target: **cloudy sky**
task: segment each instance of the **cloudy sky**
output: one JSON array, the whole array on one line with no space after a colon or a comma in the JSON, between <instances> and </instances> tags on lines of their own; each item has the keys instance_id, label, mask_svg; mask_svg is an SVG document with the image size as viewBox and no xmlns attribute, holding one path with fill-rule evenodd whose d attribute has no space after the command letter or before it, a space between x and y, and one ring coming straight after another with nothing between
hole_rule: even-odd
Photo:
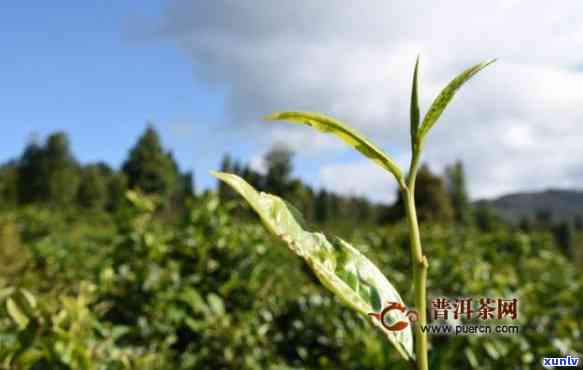
<instances>
[{"instance_id":1,"label":"cloudy sky","mask_svg":"<svg viewBox=\"0 0 583 370\"><path fill-rule=\"evenodd\" d=\"M513 191L539 190L551 187L583 187L583 53L583 1L493 1L485 2L449 1L266 1L212 1L163 1L82 3L65 2L40 8L38 2L8 6L0 15L0 41L8 52L0 68L3 133L0 149L0 160L16 156L33 133L41 137L56 128L69 131L76 155L84 162L103 159L117 166L148 121L154 122L184 169L194 169L199 187L215 185L206 172L217 167L223 153L228 152L261 168L261 157L274 142L285 142L296 150L295 174L312 184L348 193L364 194L385 202L395 195L391 177L332 138L310 131L309 127L261 122L261 117L276 110L317 110L343 120L373 138L405 168L408 161L408 110L412 69L416 55L421 54L421 109L423 113L437 93L455 74L475 63L495 57L500 59L463 87L428 138L424 160L435 172L457 159L464 160L473 198L490 197Z\"/></svg>"}]
</instances>

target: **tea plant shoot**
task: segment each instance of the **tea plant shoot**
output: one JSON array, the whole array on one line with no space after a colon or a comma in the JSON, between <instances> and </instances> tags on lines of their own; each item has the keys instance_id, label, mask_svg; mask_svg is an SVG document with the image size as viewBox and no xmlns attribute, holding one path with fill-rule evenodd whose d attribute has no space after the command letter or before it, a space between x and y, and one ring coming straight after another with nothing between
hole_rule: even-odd
<instances>
[{"instance_id":1,"label":"tea plant shoot","mask_svg":"<svg viewBox=\"0 0 583 370\"><path fill-rule=\"evenodd\" d=\"M233 174L218 172L211 173L229 185L245 199L258 215L268 231L286 244L292 252L303 258L324 286L330 290L344 303L359 313L370 318L372 324L382 331L404 360L409 361L419 370L428 370L428 336L421 329L427 322L426 292L427 274L431 262L423 252L415 203L415 182L426 137L461 86L480 71L496 60L490 60L470 67L453 79L437 96L421 121L418 96L419 62L417 57L413 75L410 109L411 161L406 175L391 157L369 139L347 125L323 114L304 112L280 112L267 117L268 121L284 120L293 123L305 124L319 131L334 135L390 173L396 180L404 202L409 229L414 295L414 305L407 305L390 281L375 264L349 243L337 237L309 230L300 212L293 206L277 196L257 191L243 179ZM405 307L413 308L417 315L414 323L406 313ZM400 309L392 309L385 315L374 314L382 311L387 304Z\"/></svg>"}]
</instances>

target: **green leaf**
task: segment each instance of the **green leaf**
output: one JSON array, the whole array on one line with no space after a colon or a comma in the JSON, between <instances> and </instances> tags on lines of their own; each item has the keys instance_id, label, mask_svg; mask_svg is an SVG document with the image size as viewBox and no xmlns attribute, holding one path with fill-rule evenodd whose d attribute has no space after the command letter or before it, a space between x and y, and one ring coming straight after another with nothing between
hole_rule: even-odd
<instances>
[{"instance_id":1,"label":"green leaf","mask_svg":"<svg viewBox=\"0 0 583 370\"><path fill-rule=\"evenodd\" d=\"M45 351L34 348L29 349L25 350L18 356L18 360L16 362L20 365L27 365L26 368L33 368L32 364L33 365L46 356Z\"/></svg>"},{"instance_id":2,"label":"green leaf","mask_svg":"<svg viewBox=\"0 0 583 370\"><path fill-rule=\"evenodd\" d=\"M0 300L2 300L7 297L11 295L14 291L15 289L12 287L7 287L5 288L0 288Z\"/></svg>"},{"instance_id":3,"label":"green leaf","mask_svg":"<svg viewBox=\"0 0 583 370\"><path fill-rule=\"evenodd\" d=\"M472 368L477 368L479 367L479 363L476 356L470 347L467 347L464 351L466 357Z\"/></svg>"},{"instance_id":4,"label":"green leaf","mask_svg":"<svg viewBox=\"0 0 583 370\"><path fill-rule=\"evenodd\" d=\"M419 128L420 120L420 113L418 97L418 79L419 55L416 60L413 77L411 98L410 113L410 124L411 142L414 150L416 150L417 144L417 132Z\"/></svg>"},{"instance_id":5,"label":"green leaf","mask_svg":"<svg viewBox=\"0 0 583 370\"><path fill-rule=\"evenodd\" d=\"M29 319L15 302L12 298L8 298L6 306L8 313L12 319L16 322L21 330L25 329L28 325L30 321Z\"/></svg>"},{"instance_id":6,"label":"green leaf","mask_svg":"<svg viewBox=\"0 0 583 370\"><path fill-rule=\"evenodd\" d=\"M342 239L320 233L307 231L305 223L298 210L277 196L257 191L245 181L236 175L219 172L212 172L213 175L230 185L251 205L269 231L287 244L293 252L304 259L314 272L322 284L334 293L346 304L358 312L370 318L375 325L384 332L387 337L405 359L413 359L411 325L401 331L387 331L377 319L370 317L369 313L379 312L382 303L391 302L403 303L401 297L393 286L376 266L356 249ZM387 315L396 320L407 320L406 316L395 310Z\"/></svg>"},{"instance_id":7,"label":"green leaf","mask_svg":"<svg viewBox=\"0 0 583 370\"><path fill-rule=\"evenodd\" d=\"M128 200L129 200L131 204L140 210L146 212L152 212L156 209L156 205L153 196L148 197L136 191L132 190L128 190L125 195Z\"/></svg>"},{"instance_id":8,"label":"green leaf","mask_svg":"<svg viewBox=\"0 0 583 370\"><path fill-rule=\"evenodd\" d=\"M184 291L180 293L179 298L186 303L196 312L201 312L208 313L209 309L206 303L199 293L193 288L188 287Z\"/></svg>"},{"instance_id":9,"label":"green leaf","mask_svg":"<svg viewBox=\"0 0 583 370\"><path fill-rule=\"evenodd\" d=\"M483 69L497 60L493 59L488 61L477 64L467 69L456 77L444 88L433 102L429 110L426 114L418 134L417 140L422 140L426 134L433 126L437 121L447 106L453 98L458 89L467 81L476 74Z\"/></svg>"},{"instance_id":10,"label":"green leaf","mask_svg":"<svg viewBox=\"0 0 583 370\"><path fill-rule=\"evenodd\" d=\"M215 315L221 316L225 314L225 310L223 301L221 297L216 294L212 293L210 293L207 297L208 306Z\"/></svg>"},{"instance_id":11,"label":"green leaf","mask_svg":"<svg viewBox=\"0 0 583 370\"><path fill-rule=\"evenodd\" d=\"M402 178L401 171L395 162L377 146L361 134L331 117L315 113L305 112L281 112L266 117L267 120L286 120L295 123L303 123L320 131L326 133L330 133L335 135L368 158L393 174L399 182Z\"/></svg>"},{"instance_id":12,"label":"green leaf","mask_svg":"<svg viewBox=\"0 0 583 370\"><path fill-rule=\"evenodd\" d=\"M27 289L21 288L20 291L21 294L24 298L31 309L35 309L37 305L37 301L34 295L29 291Z\"/></svg>"}]
</instances>

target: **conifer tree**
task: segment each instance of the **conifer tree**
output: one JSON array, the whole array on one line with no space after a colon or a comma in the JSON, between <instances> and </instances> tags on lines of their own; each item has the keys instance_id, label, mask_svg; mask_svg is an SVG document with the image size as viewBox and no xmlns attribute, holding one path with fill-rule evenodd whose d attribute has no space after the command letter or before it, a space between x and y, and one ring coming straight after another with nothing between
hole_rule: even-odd
<instances>
[{"instance_id":1,"label":"conifer tree","mask_svg":"<svg viewBox=\"0 0 583 370\"><path fill-rule=\"evenodd\" d=\"M108 186L107 188L108 179L107 174L103 172L103 168L101 168L96 163L91 165L88 165L83 168L81 174L81 178L77 195L77 202L81 207L93 209L103 209L107 203L108 197Z\"/></svg>"},{"instance_id":2,"label":"conifer tree","mask_svg":"<svg viewBox=\"0 0 583 370\"><path fill-rule=\"evenodd\" d=\"M47 139L44 151L44 161L46 166L48 199L50 203L57 205L67 205L71 203L75 200L80 180L80 171L78 163L71 153L69 141L67 135L63 132L57 132L50 135Z\"/></svg>"},{"instance_id":3,"label":"conifer tree","mask_svg":"<svg viewBox=\"0 0 583 370\"><path fill-rule=\"evenodd\" d=\"M427 165L423 165L418 171L415 192L415 196L417 207L417 213L419 220L442 222L451 222L454 218L454 212L449 195L446 189L443 179L433 174ZM405 217L405 210L401 192L398 192L398 196L397 201L390 212L385 212L383 219L386 221L395 221Z\"/></svg>"},{"instance_id":4,"label":"conifer tree","mask_svg":"<svg viewBox=\"0 0 583 370\"><path fill-rule=\"evenodd\" d=\"M457 160L453 165L446 168L446 184L451 200L455 222L462 224L467 224L470 220L470 209L469 198L467 193L465 173L462 162Z\"/></svg>"},{"instance_id":5,"label":"conifer tree","mask_svg":"<svg viewBox=\"0 0 583 370\"><path fill-rule=\"evenodd\" d=\"M179 180L179 175L178 168L170 153L164 152L159 135L152 126L148 126L144 133L138 140L135 146L130 150L128 159L123 163L122 170L127 177L129 188L137 188L148 194L157 194L163 197L167 197L172 194Z\"/></svg>"},{"instance_id":6,"label":"conifer tree","mask_svg":"<svg viewBox=\"0 0 583 370\"><path fill-rule=\"evenodd\" d=\"M265 179L265 192L280 194L284 196L290 191L290 187L292 168L292 159L293 153L289 148L282 144L276 144L265 154L264 158L267 168L267 173Z\"/></svg>"}]
</instances>

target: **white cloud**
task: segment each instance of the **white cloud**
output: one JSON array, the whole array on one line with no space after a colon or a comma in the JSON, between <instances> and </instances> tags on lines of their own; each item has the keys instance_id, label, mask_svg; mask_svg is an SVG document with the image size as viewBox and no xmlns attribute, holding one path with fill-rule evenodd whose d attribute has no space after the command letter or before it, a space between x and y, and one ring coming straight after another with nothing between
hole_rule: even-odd
<instances>
[{"instance_id":1,"label":"white cloud","mask_svg":"<svg viewBox=\"0 0 583 370\"><path fill-rule=\"evenodd\" d=\"M249 165L251 169L261 174L263 174L267 173L267 164L264 159L263 156L255 155L257 156L252 157L250 161L249 160Z\"/></svg>"},{"instance_id":2,"label":"white cloud","mask_svg":"<svg viewBox=\"0 0 583 370\"><path fill-rule=\"evenodd\" d=\"M332 136L315 133L304 126L300 127L290 128L287 125L279 124L279 128L273 129L271 133L271 141L274 143L284 143L290 149L296 153L300 153L304 155L313 156L331 150L338 150L346 147L342 142Z\"/></svg>"},{"instance_id":3,"label":"white cloud","mask_svg":"<svg viewBox=\"0 0 583 370\"><path fill-rule=\"evenodd\" d=\"M224 87L229 92L226 103L230 121L251 126L265 114L286 109L319 111L337 116L376 138L399 155L408 150L408 106L413 60L421 52L421 99L424 111L439 89L466 66L494 56L501 60L480 74L461 91L430 136L425 157L435 169L459 158L464 158L469 175L472 195L476 197L491 196L512 190L539 189L550 186L578 186L583 176L583 73L583 58L577 50L583 50L583 2L514 1L460 2L316 1L277 2L258 0L251 2L218 0L211 2L173 1L154 32L175 41L192 61L195 73L209 85ZM337 150L338 145L321 135L309 141L303 131L274 128L274 140L288 139L292 147L306 149L315 153ZM330 182L332 172L343 169L367 175L368 167L360 164L333 164L321 169L321 182ZM355 191L375 195L377 175L344 181Z\"/></svg>"},{"instance_id":4,"label":"white cloud","mask_svg":"<svg viewBox=\"0 0 583 370\"><path fill-rule=\"evenodd\" d=\"M320 170L320 185L326 189L347 195L360 195L365 194L375 201L389 203L395 200L396 184L393 176L372 162L364 160L354 162L325 165Z\"/></svg>"}]
</instances>

